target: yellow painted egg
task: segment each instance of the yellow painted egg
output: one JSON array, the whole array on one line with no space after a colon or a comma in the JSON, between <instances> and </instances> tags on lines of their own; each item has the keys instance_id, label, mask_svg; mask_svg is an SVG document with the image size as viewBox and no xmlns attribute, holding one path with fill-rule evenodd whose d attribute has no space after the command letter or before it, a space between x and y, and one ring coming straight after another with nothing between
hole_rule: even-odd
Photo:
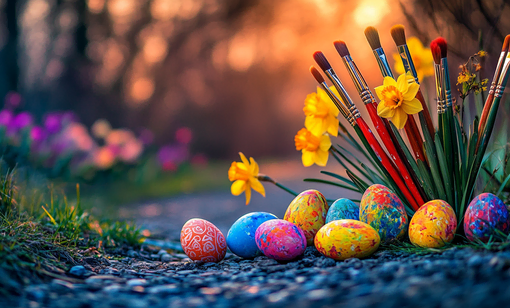
<instances>
[{"instance_id":1,"label":"yellow painted egg","mask_svg":"<svg viewBox=\"0 0 510 308\"><path fill-rule=\"evenodd\" d=\"M457 225L457 219L455 213L450 205L446 202L442 200L433 200L424 204L415 213L411 220L409 228L409 236L410 240L415 246L431 248L438 248L443 246L453 240Z\"/></svg>"},{"instance_id":2,"label":"yellow painted egg","mask_svg":"<svg viewBox=\"0 0 510 308\"><path fill-rule=\"evenodd\" d=\"M408 219L405 208L398 196L385 186L378 184L373 184L363 194L360 204L360 209L359 220L372 226L379 234L383 243L387 243L400 238L404 235L407 229Z\"/></svg>"},{"instance_id":3,"label":"yellow painted egg","mask_svg":"<svg viewBox=\"0 0 510 308\"><path fill-rule=\"evenodd\" d=\"M315 246L320 253L327 257L337 260L344 260L350 258L361 258L369 256L378 249L380 242L380 237L378 232L372 227L364 222L348 219L343 219L330 222L322 227L318 232L315 238Z\"/></svg>"},{"instance_id":4,"label":"yellow painted egg","mask_svg":"<svg viewBox=\"0 0 510 308\"><path fill-rule=\"evenodd\" d=\"M325 197L317 190L307 190L297 195L287 208L284 218L285 220L293 223L303 230L307 241L307 245L311 247L314 243L314 237L319 230L325 223L327 214L329 207Z\"/></svg>"}]
</instances>

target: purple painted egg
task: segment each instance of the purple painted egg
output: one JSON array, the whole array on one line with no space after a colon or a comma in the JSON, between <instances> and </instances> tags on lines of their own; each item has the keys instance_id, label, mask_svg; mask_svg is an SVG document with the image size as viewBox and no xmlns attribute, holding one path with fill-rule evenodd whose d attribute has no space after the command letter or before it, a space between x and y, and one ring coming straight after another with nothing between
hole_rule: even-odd
<instances>
[{"instance_id":1,"label":"purple painted egg","mask_svg":"<svg viewBox=\"0 0 510 308\"><path fill-rule=\"evenodd\" d=\"M303 230L294 224L285 220L277 219L273 219L263 223L256 229L255 238L257 246L264 255L270 258L280 261L292 260L304 253L307 245L307 241Z\"/></svg>"},{"instance_id":2,"label":"purple painted egg","mask_svg":"<svg viewBox=\"0 0 510 308\"><path fill-rule=\"evenodd\" d=\"M488 242L490 237L496 229L506 234L509 230L509 213L504 203L496 195L489 193L482 193L472 200L466 210L464 218L464 230L467 238L471 241L478 239L484 242Z\"/></svg>"}]
</instances>

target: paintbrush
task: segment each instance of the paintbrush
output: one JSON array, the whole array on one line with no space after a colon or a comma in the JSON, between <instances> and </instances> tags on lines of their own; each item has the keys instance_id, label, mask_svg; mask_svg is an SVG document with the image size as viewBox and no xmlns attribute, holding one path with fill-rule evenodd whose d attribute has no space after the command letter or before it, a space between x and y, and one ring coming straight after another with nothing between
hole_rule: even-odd
<instances>
[{"instance_id":1,"label":"paintbrush","mask_svg":"<svg viewBox=\"0 0 510 308\"><path fill-rule=\"evenodd\" d=\"M380 43L379 35L377 29L374 27L367 27L365 30L365 35L372 49L377 62L382 73L383 77L389 77L394 78L393 74L386 56L384 51ZM408 120L405 125L405 130L415 158L420 160L425 161L425 157L423 149L423 140L420 133L413 115L408 115Z\"/></svg>"},{"instance_id":2,"label":"paintbrush","mask_svg":"<svg viewBox=\"0 0 510 308\"><path fill-rule=\"evenodd\" d=\"M481 115L478 130L479 134L482 134L487 120L487 117L491 108L494 97L495 88L504 65L504 62L510 47L510 35L507 35L504 41L501 52L490 88L488 97L487 98ZM480 143L480 139L478 139L476 150L477 151Z\"/></svg>"},{"instance_id":3,"label":"paintbrush","mask_svg":"<svg viewBox=\"0 0 510 308\"><path fill-rule=\"evenodd\" d=\"M499 105L507 83L510 75L510 52L508 52L505 59L501 72L495 87L494 98L489 113L483 133L480 131L480 138L481 140L478 152L475 155L473 166L471 166L466 188L467 187L471 189L465 191L463 197L461 205L461 211L464 211L464 206L471 198L480 167L483 161L487 147L489 141L492 133Z\"/></svg>"},{"instance_id":4,"label":"paintbrush","mask_svg":"<svg viewBox=\"0 0 510 308\"><path fill-rule=\"evenodd\" d=\"M342 106L339 109L343 115L346 109L349 113L346 118L353 127L361 140L379 167L394 184L401 191L405 198L414 210L418 210L419 206L389 158L360 114L344 87L327 60L321 52L324 61L321 61L322 69L331 80L330 75L334 77L334 84L337 89L341 99L339 98L330 90L321 74L312 66L310 71L318 83L333 101L337 107Z\"/></svg>"},{"instance_id":5,"label":"paintbrush","mask_svg":"<svg viewBox=\"0 0 510 308\"><path fill-rule=\"evenodd\" d=\"M455 126L453 111L453 99L451 93L451 88L449 76L447 57L447 43L444 38L440 37L431 42L431 51L435 62L436 78L436 88L439 81L439 95L441 102L441 107L438 107L441 113L438 116L442 125L439 130L442 137L442 141L446 159L448 163L449 175L444 179L446 187L450 186L453 190L447 191L448 201L452 204L456 205L456 196L458 191L460 191L460 176L458 152L456 124ZM456 185L458 189L455 189Z\"/></svg>"},{"instance_id":6,"label":"paintbrush","mask_svg":"<svg viewBox=\"0 0 510 308\"><path fill-rule=\"evenodd\" d=\"M364 78L352 58L344 41L335 41L334 45L341 57L358 92L358 93L366 107L375 128L378 134L389 153L390 157L397 167L416 200L419 206L425 203L422 196L405 165L400 157L396 148L383 121L377 114L377 103Z\"/></svg>"},{"instance_id":7,"label":"paintbrush","mask_svg":"<svg viewBox=\"0 0 510 308\"><path fill-rule=\"evenodd\" d=\"M391 28L391 35L397 47L398 52L404 65L406 73L411 73L412 77L414 78L414 82L419 83L418 76L409 50L406 42L405 29L403 25L396 25ZM424 119L425 123L424 123L432 139L435 133L432 120L426 103L423 96L422 92L420 87L416 97L422 105L423 109L419 114L421 120L422 116ZM412 82L412 80L408 80L408 82Z\"/></svg>"},{"instance_id":8,"label":"paintbrush","mask_svg":"<svg viewBox=\"0 0 510 308\"><path fill-rule=\"evenodd\" d=\"M443 81L445 77L443 71L441 67L441 52L440 48L437 43L438 42L433 41L430 45L432 56L433 54L434 64L435 78L437 101L438 125L438 133L441 141L443 141L444 134L443 133L444 130L443 125L446 108L446 100ZM443 144L444 147L444 141Z\"/></svg>"}]
</instances>

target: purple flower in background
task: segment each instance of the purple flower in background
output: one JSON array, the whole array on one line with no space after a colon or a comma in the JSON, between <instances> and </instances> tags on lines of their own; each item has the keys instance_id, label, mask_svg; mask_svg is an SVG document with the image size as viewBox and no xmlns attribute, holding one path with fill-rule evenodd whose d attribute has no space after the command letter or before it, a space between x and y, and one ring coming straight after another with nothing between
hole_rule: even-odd
<instances>
[{"instance_id":1,"label":"purple flower in background","mask_svg":"<svg viewBox=\"0 0 510 308\"><path fill-rule=\"evenodd\" d=\"M45 116L44 121L44 126L48 133L53 134L58 133L62 128L61 114L54 112L53 113L49 113Z\"/></svg>"},{"instance_id":2,"label":"purple flower in background","mask_svg":"<svg viewBox=\"0 0 510 308\"><path fill-rule=\"evenodd\" d=\"M158 160L164 170L172 171L177 169L177 167L187 159L189 154L188 152L188 148L184 146L180 145L168 145L163 147L158 151L157 156Z\"/></svg>"},{"instance_id":3,"label":"purple flower in background","mask_svg":"<svg viewBox=\"0 0 510 308\"><path fill-rule=\"evenodd\" d=\"M33 142L38 143L42 142L45 140L46 140L48 134L47 133L43 127L39 126L33 126L30 132L30 138Z\"/></svg>"},{"instance_id":4,"label":"purple flower in background","mask_svg":"<svg viewBox=\"0 0 510 308\"><path fill-rule=\"evenodd\" d=\"M5 97L4 102L6 107L10 109L14 109L20 106L21 102L22 99L20 94L16 92L12 91L9 91Z\"/></svg>"},{"instance_id":5,"label":"purple flower in background","mask_svg":"<svg viewBox=\"0 0 510 308\"><path fill-rule=\"evenodd\" d=\"M4 109L0 111L0 125L6 127L10 124L13 118L13 114L12 111Z\"/></svg>"},{"instance_id":6,"label":"purple flower in background","mask_svg":"<svg viewBox=\"0 0 510 308\"><path fill-rule=\"evenodd\" d=\"M62 123L65 125L75 122L79 122L78 116L75 113L71 111L67 111L62 113Z\"/></svg>"},{"instance_id":7,"label":"purple flower in background","mask_svg":"<svg viewBox=\"0 0 510 308\"><path fill-rule=\"evenodd\" d=\"M31 114L27 112L22 112L17 115L14 118L9 124L9 130L13 132L16 132L32 125L33 122L33 118Z\"/></svg>"}]
</instances>

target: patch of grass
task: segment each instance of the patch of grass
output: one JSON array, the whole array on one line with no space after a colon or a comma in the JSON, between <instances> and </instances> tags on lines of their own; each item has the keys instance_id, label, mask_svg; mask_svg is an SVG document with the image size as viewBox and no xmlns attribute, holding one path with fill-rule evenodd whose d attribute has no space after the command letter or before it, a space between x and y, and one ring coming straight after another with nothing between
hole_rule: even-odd
<instances>
[{"instance_id":1,"label":"patch of grass","mask_svg":"<svg viewBox=\"0 0 510 308\"><path fill-rule=\"evenodd\" d=\"M82 208L79 185L76 185L76 198L70 201L65 194L52 186L38 181L21 181L13 170L4 171L0 161L0 278L0 292L17 294L21 290L20 286L32 282L44 281L49 278L72 279L64 276L65 272L70 266L79 263L81 257L78 252L95 246L101 252L105 252L114 247L125 246L138 246L143 242L144 238L142 231L133 224L126 222L120 222L95 218ZM29 186L26 182L33 182Z\"/></svg>"}]
</instances>

